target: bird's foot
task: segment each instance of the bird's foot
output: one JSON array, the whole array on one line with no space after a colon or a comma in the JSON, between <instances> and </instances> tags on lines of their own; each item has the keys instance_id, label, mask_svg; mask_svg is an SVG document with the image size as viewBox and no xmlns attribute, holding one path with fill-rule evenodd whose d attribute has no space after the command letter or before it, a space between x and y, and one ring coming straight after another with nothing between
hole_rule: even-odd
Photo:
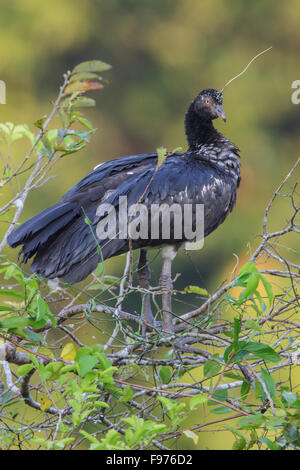
<instances>
[{"instance_id":1,"label":"bird's foot","mask_svg":"<svg viewBox=\"0 0 300 470\"><path fill-rule=\"evenodd\" d=\"M173 285L171 278L169 276L162 274L161 274L159 283L160 285L160 289L163 294L170 294L172 293Z\"/></svg>"},{"instance_id":2,"label":"bird's foot","mask_svg":"<svg viewBox=\"0 0 300 470\"><path fill-rule=\"evenodd\" d=\"M164 311L163 314L163 326L162 330L163 334L168 335L173 335L174 333L174 328L172 318L172 314L168 312Z\"/></svg>"},{"instance_id":3,"label":"bird's foot","mask_svg":"<svg viewBox=\"0 0 300 470\"><path fill-rule=\"evenodd\" d=\"M171 278L167 275L161 274L160 281L160 288L162 292L162 299L163 321L163 327L162 332L169 335L174 333L174 329L172 315L171 299L172 293L172 287L173 287Z\"/></svg>"},{"instance_id":4,"label":"bird's foot","mask_svg":"<svg viewBox=\"0 0 300 470\"><path fill-rule=\"evenodd\" d=\"M155 321L152 312L150 303L150 299L145 299L144 312L143 310L142 319L142 335L145 335L147 331L152 331L155 327Z\"/></svg>"}]
</instances>

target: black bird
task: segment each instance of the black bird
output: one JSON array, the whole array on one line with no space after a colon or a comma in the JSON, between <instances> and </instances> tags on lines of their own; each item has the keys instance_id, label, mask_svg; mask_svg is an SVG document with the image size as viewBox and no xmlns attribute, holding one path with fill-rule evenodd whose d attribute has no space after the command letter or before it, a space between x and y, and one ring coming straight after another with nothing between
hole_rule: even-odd
<instances>
[{"instance_id":1,"label":"black bird","mask_svg":"<svg viewBox=\"0 0 300 470\"><path fill-rule=\"evenodd\" d=\"M236 191L240 181L239 149L213 127L212 120L219 117L225 122L222 93L212 89L205 89L198 94L188 108L185 118L185 130L189 147L185 153L168 154L159 169L157 153L145 154L123 157L99 165L64 195L61 201L33 217L15 229L8 237L8 242L11 247L21 246L22 262L26 262L31 257L35 256L31 269L41 276L49 279L60 278L66 282L75 283L85 279L96 267L99 262L133 249L141 249L138 265L139 283L145 289L149 288L150 273L147 261L146 249L152 247L162 247L163 264L161 276L163 321L163 331L170 334L173 330L171 310L171 265L178 249L184 246L185 242L193 242L183 233L176 233L176 214L172 212L170 218L171 223L170 234L163 235L165 216L158 212L157 218L159 233L153 236L151 226L150 209L156 204L166 204L169 208L173 203L183 210L185 204L190 204L192 211L188 216L195 228L196 205L204 204L204 236L208 235L220 225L231 211L236 201ZM146 235L135 240L133 236L120 238L120 217L124 215L120 200L127 196L127 207L135 207L138 203L144 205L149 212L138 211L132 216L125 212L126 221L140 229L144 221L146 225ZM104 238L99 231L99 223L104 221L109 212L104 215L98 208L104 204L109 204L117 219L116 230L112 237ZM153 324L149 295L145 295L144 301L143 325ZM183 217L179 225L186 222Z\"/></svg>"}]
</instances>

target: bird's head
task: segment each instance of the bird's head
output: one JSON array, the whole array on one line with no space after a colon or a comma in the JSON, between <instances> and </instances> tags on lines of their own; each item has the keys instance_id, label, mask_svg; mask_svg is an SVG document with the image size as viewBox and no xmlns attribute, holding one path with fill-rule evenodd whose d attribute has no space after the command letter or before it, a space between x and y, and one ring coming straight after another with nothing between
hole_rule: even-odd
<instances>
[{"instance_id":1,"label":"bird's head","mask_svg":"<svg viewBox=\"0 0 300 470\"><path fill-rule=\"evenodd\" d=\"M192 104L194 111L198 116L207 120L212 120L217 118L221 118L226 123L226 116L222 105L223 103L223 97L222 93L214 89L204 89L197 95Z\"/></svg>"}]
</instances>

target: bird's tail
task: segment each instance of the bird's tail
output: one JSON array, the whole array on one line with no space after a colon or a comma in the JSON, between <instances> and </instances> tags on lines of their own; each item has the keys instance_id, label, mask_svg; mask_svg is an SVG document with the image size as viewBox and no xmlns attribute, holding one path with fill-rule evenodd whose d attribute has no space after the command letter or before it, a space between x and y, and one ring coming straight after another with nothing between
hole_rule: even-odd
<instances>
[{"instance_id":1,"label":"bird's tail","mask_svg":"<svg viewBox=\"0 0 300 470\"><path fill-rule=\"evenodd\" d=\"M25 263L39 251L52 242L61 232L63 230L78 217L78 213L77 204L72 202L61 202L56 204L36 215L12 231L7 240L9 245L14 248L22 244L23 246L19 254L22 258L21 261Z\"/></svg>"},{"instance_id":2,"label":"bird's tail","mask_svg":"<svg viewBox=\"0 0 300 470\"><path fill-rule=\"evenodd\" d=\"M20 251L21 261L25 263L34 256L34 260L31 266L32 271L47 279L60 278L67 283L76 283L86 278L97 266L100 261L124 252L127 248L126 241L112 240L99 244L96 239L94 227L86 222L86 218L92 221L95 211L91 209L86 214L76 202L59 202L28 220L13 231L8 237L8 244L14 248L23 245Z\"/></svg>"}]
</instances>

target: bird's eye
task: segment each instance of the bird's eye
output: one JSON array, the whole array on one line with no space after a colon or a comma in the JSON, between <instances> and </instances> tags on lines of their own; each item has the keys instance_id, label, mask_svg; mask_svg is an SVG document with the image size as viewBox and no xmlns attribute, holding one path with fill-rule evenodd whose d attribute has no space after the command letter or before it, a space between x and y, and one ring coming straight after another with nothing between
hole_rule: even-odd
<instances>
[{"instance_id":1,"label":"bird's eye","mask_svg":"<svg viewBox=\"0 0 300 470\"><path fill-rule=\"evenodd\" d=\"M210 99L206 99L205 102L208 106L211 102Z\"/></svg>"}]
</instances>

